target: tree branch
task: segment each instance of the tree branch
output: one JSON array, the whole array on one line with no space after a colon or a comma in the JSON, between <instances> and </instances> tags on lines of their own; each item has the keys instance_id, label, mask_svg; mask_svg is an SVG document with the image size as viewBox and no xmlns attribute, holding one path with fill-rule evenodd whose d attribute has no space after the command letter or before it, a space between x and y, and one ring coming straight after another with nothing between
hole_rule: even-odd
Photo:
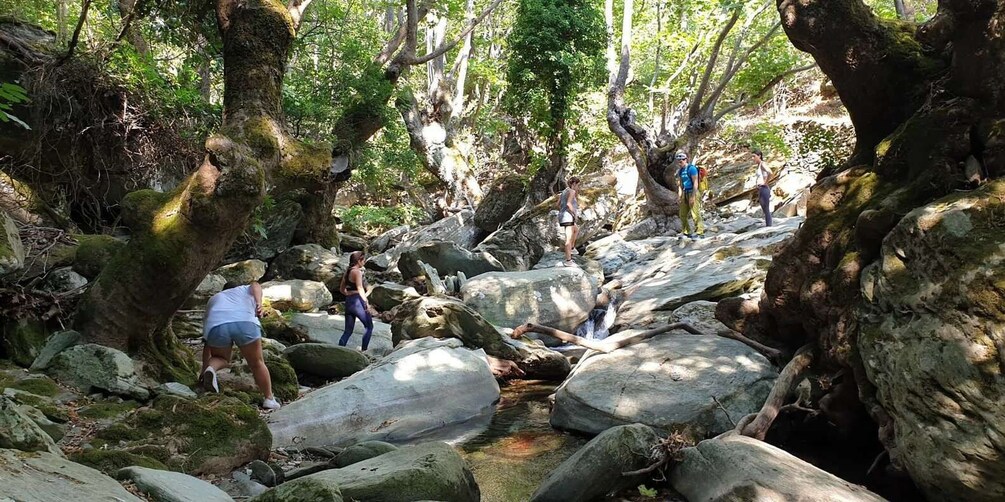
<instances>
[{"instance_id":1,"label":"tree branch","mask_svg":"<svg viewBox=\"0 0 1005 502\"><path fill-rule=\"evenodd\" d=\"M293 20L295 30L299 30L303 17L304 13L313 0L291 0L288 10Z\"/></svg>"},{"instance_id":2,"label":"tree branch","mask_svg":"<svg viewBox=\"0 0 1005 502\"><path fill-rule=\"evenodd\" d=\"M421 57L414 57L414 55L405 60L405 64L416 65L425 63L440 56L454 48L472 32L503 0L494 0L479 16L472 20L464 30L451 42ZM414 31L411 35L414 41Z\"/></svg>"},{"instance_id":3,"label":"tree branch","mask_svg":"<svg viewBox=\"0 0 1005 502\"><path fill-rule=\"evenodd\" d=\"M804 372L811 364L814 357L813 353L814 345L812 343L803 346L798 350L793 358L782 370L762 408L753 418L748 420L749 416L740 421L736 429L740 434L763 441L768 430L777 416L785 400Z\"/></svg>"},{"instance_id":4,"label":"tree branch","mask_svg":"<svg viewBox=\"0 0 1005 502\"><path fill-rule=\"evenodd\" d=\"M781 22L777 22L761 39L746 50L743 55L736 61L736 65L726 70L719 84L707 101L702 105L702 109L713 110L717 101L725 90L729 83L739 70L749 59L751 55L773 38L781 26Z\"/></svg>"},{"instance_id":5,"label":"tree branch","mask_svg":"<svg viewBox=\"0 0 1005 502\"><path fill-rule=\"evenodd\" d=\"M719 33L712 49L698 89L693 98L688 111L689 118L694 118L698 116L701 110L702 103L719 56L721 51L722 45L740 17L740 9L736 9L726 24Z\"/></svg>"},{"instance_id":6,"label":"tree branch","mask_svg":"<svg viewBox=\"0 0 1005 502\"><path fill-rule=\"evenodd\" d=\"M714 122L742 107L747 105L761 97L776 86L783 80L789 76L815 68L817 64L810 64L803 66L788 70L778 75L772 79L755 94L722 110L714 116Z\"/></svg>"},{"instance_id":7,"label":"tree branch","mask_svg":"<svg viewBox=\"0 0 1005 502\"><path fill-rule=\"evenodd\" d=\"M68 46L67 52L60 62L64 62L69 59L73 55L75 48L78 43L81 30L86 21L86 19L92 0L84 0L82 5L81 14Z\"/></svg>"}]
</instances>

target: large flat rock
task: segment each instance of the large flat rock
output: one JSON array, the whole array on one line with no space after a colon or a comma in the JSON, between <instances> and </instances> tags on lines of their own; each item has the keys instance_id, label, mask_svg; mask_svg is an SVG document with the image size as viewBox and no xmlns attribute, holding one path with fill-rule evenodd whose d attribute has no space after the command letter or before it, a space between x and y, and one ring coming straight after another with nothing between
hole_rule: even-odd
<instances>
[{"instance_id":1,"label":"large flat rock","mask_svg":"<svg viewBox=\"0 0 1005 502\"><path fill-rule=\"evenodd\" d=\"M129 479L142 491L158 502L233 502L233 500L227 493L208 482L183 473L133 466L119 470L115 475L121 479Z\"/></svg>"},{"instance_id":2,"label":"large flat rock","mask_svg":"<svg viewBox=\"0 0 1005 502\"><path fill-rule=\"evenodd\" d=\"M345 326L345 316L322 313L296 313L290 319L291 324L305 328L310 341L320 343L337 344L344 332ZM391 328L389 324L374 320L374 328L367 350L367 354L384 355L390 353L393 347ZM365 328L357 318L351 337L347 343L348 347L357 348L361 347Z\"/></svg>"},{"instance_id":3,"label":"large flat rock","mask_svg":"<svg viewBox=\"0 0 1005 502\"><path fill-rule=\"evenodd\" d=\"M45 452L28 453L9 449L0 449L0 500L15 500L19 502L90 501L99 502L142 502L131 494L112 478L94 469L69 461L62 457Z\"/></svg>"},{"instance_id":4,"label":"large flat rock","mask_svg":"<svg viewBox=\"0 0 1005 502\"><path fill-rule=\"evenodd\" d=\"M461 289L463 301L494 325L506 327L513 327L529 322L540 324L571 332L585 319L596 302L596 290L588 273L576 266L515 272L493 272L482 274L468 280Z\"/></svg>"},{"instance_id":5,"label":"large flat rock","mask_svg":"<svg viewBox=\"0 0 1005 502\"><path fill-rule=\"evenodd\" d=\"M727 431L734 426L712 398L718 399L734 421L760 409L778 373L765 357L740 342L715 336L698 336L679 331L666 334L604 354L594 354L582 359L571 375L557 391L550 421L554 427L594 434L619 425L642 423L666 432L672 429L685 429L698 438ZM634 334L630 331L611 337L616 339Z\"/></svg>"},{"instance_id":6,"label":"large flat rock","mask_svg":"<svg viewBox=\"0 0 1005 502\"><path fill-rule=\"evenodd\" d=\"M849 483L762 441L739 435L731 435L703 441L695 447L683 450L683 459L674 466L671 475L671 485L690 501L733 501L740 500L763 501L838 502L878 502L884 499L860 486Z\"/></svg>"},{"instance_id":7,"label":"large flat rock","mask_svg":"<svg viewBox=\"0 0 1005 502\"><path fill-rule=\"evenodd\" d=\"M464 348L460 339L441 340L425 338L404 343L396 350L378 362L344 380L321 388L269 415L268 419L274 446L312 446L353 444L364 440L402 441L420 437L452 424L459 424L491 411L493 405L499 398L499 388L482 351Z\"/></svg>"}]
</instances>

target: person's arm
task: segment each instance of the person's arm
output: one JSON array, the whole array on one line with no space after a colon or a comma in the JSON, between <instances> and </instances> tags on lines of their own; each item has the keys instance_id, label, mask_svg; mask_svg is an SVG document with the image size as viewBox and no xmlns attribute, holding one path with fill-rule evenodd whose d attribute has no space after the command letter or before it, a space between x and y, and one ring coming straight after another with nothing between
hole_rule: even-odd
<instances>
[{"instance_id":1,"label":"person's arm","mask_svg":"<svg viewBox=\"0 0 1005 502\"><path fill-rule=\"evenodd\" d=\"M260 317L262 316L263 292L261 285L256 281L251 283L249 287L249 291L254 300L255 304L255 310L256 316Z\"/></svg>"},{"instance_id":2,"label":"person's arm","mask_svg":"<svg viewBox=\"0 0 1005 502\"><path fill-rule=\"evenodd\" d=\"M692 186L692 195L696 192L698 188L698 171L696 167L692 166L688 168L687 173L691 180ZM694 173L692 175L692 168Z\"/></svg>"},{"instance_id":3,"label":"person's arm","mask_svg":"<svg viewBox=\"0 0 1005 502\"><path fill-rule=\"evenodd\" d=\"M762 161L761 168L763 171L764 181L765 179L765 185L767 185L773 173L772 172Z\"/></svg>"}]
</instances>

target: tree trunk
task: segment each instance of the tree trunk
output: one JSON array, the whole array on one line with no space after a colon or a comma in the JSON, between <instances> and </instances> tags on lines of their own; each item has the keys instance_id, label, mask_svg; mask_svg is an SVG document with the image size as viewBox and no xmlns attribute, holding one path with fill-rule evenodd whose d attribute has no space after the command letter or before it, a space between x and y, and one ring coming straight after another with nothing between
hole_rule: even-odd
<instances>
[{"instance_id":1,"label":"tree trunk","mask_svg":"<svg viewBox=\"0 0 1005 502\"><path fill-rule=\"evenodd\" d=\"M217 266L263 197L266 178L281 179L295 173L301 177L328 171L328 147L314 148L292 139L285 133L281 107L281 88L289 49L295 35L295 26L287 7L275 0L241 3L232 0L221 0L217 7L219 25L224 44L225 85L223 129L206 140L206 157L197 170L173 192L163 194L146 189L126 196L123 213L134 233L128 244L103 270L77 308L76 327L88 341L137 353L168 374L177 368L179 353L164 353L173 346L170 335L164 332L167 322L211 269Z\"/></svg>"},{"instance_id":2,"label":"tree trunk","mask_svg":"<svg viewBox=\"0 0 1005 502\"><path fill-rule=\"evenodd\" d=\"M903 22L878 20L861 0L779 0L777 5L786 34L798 48L808 51L836 86L856 128L856 153L843 171L823 173L811 193L807 219L790 242L775 255L767 275L758 314L743 325L750 338L767 336L791 349L812 342L817 352L813 371L829 375L839 371L854 379L862 403L878 426L878 438L889 451L893 466L905 466L918 485L933 499L988 500L1005 491L999 456L972 453L996 425L990 416L978 414L958 419L976 438L943 434L944 409L972 410L981 399L997 400L1001 392L1000 369L994 355L1002 318L996 306L1003 304L1000 287L968 284L969 296L949 292L917 255L927 253L937 269L954 271L949 282L970 281L975 266L998 259L990 256L1005 243L997 223L980 223L965 234L967 243L980 243L974 254L961 255L952 250L898 248L892 237L914 229L895 229L905 216L950 194L966 196L977 207L1001 207L996 189L967 191L962 164L973 156L998 188L1005 169L1005 103L1005 43L999 31L1005 20L1004 1L941 2L938 14L918 30ZM916 361L885 365L862 354L882 351L884 344L897 347L909 359L920 347L937 353L970 382L982 382L966 391L909 368ZM893 286L889 276L870 283L862 271L888 270L891 255L902 255L912 286ZM987 365L975 358L964 364L952 354L956 347L971 347L975 336L989 348ZM896 305L915 288L926 310L887 311L885 305ZM918 447L967 450L955 459L926 457ZM883 330L892 325L902 327L903 338L892 342ZM949 224L949 214L931 213L932 227ZM928 333L923 326L933 326L940 335L920 340L908 332ZM959 315L969 320L959 329L949 317ZM953 308L937 303L947 295L953 298ZM902 388L922 389L917 393L897 392ZM1000 273L979 280L999 281ZM936 341L943 332L952 338Z\"/></svg>"},{"instance_id":3,"label":"tree trunk","mask_svg":"<svg viewBox=\"0 0 1005 502\"><path fill-rule=\"evenodd\" d=\"M118 0L117 5L119 11L120 17L126 25L123 32L124 36L140 55L145 56L149 55L149 47L138 26L137 14L133 11L136 7L137 0Z\"/></svg>"},{"instance_id":4,"label":"tree trunk","mask_svg":"<svg viewBox=\"0 0 1005 502\"><path fill-rule=\"evenodd\" d=\"M532 206L542 202L564 188L564 178L566 163L566 134L565 129L566 123L564 118L559 118L556 122L547 142L547 149L548 153L547 162L539 167L530 181L528 189L528 204Z\"/></svg>"},{"instance_id":5,"label":"tree trunk","mask_svg":"<svg viewBox=\"0 0 1005 502\"><path fill-rule=\"evenodd\" d=\"M905 5L903 0L894 0L895 9L899 19L908 20L909 16Z\"/></svg>"},{"instance_id":6,"label":"tree trunk","mask_svg":"<svg viewBox=\"0 0 1005 502\"><path fill-rule=\"evenodd\" d=\"M67 0L57 0L57 9L56 13L57 21L57 43L62 44L67 41L68 15Z\"/></svg>"}]
</instances>

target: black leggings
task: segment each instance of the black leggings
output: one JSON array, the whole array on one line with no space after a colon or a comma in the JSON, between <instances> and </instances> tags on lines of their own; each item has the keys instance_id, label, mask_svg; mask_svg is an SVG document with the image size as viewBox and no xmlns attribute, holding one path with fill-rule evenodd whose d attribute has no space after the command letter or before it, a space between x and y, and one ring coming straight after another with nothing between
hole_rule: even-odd
<instances>
[{"instance_id":1,"label":"black leggings","mask_svg":"<svg viewBox=\"0 0 1005 502\"><path fill-rule=\"evenodd\" d=\"M758 189L759 191L759 197L760 205L764 214L766 226L772 226L772 218L770 206L771 191L769 186L759 185Z\"/></svg>"},{"instance_id":2,"label":"black leggings","mask_svg":"<svg viewBox=\"0 0 1005 502\"><path fill-rule=\"evenodd\" d=\"M338 345L342 346L346 345L353 332L356 318L360 319L366 329L364 336L363 336L361 349L366 352L373 330L373 323L372 318L359 294L353 294L346 298L345 330L339 341Z\"/></svg>"}]
</instances>

